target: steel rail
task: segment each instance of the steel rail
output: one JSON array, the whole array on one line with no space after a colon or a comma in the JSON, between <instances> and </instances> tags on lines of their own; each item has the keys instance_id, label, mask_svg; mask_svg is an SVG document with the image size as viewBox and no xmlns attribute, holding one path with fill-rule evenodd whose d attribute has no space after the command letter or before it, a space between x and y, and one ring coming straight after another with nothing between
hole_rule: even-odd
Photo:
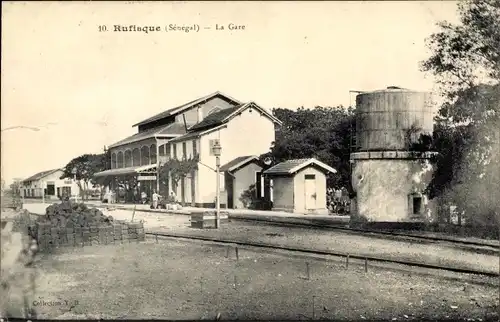
<instances>
[{"instance_id":1,"label":"steel rail","mask_svg":"<svg viewBox=\"0 0 500 322\"><path fill-rule=\"evenodd\" d=\"M338 225L307 223L300 223L276 220L263 219L259 218L241 218L230 216L228 217L232 220L240 221L259 222L277 224L285 226L294 226L308 228L316 228L324 230L337 230L367 234L391 236L403 237L409 239L417 239L429 241L433 241L446 242L474 246L488 247L500 249L500 245L496 245L485 243L471 241L459 240L451 238L427 236L416 235L401 233L356 228L346 227Z\"/></svg>"},{"instance_id":2,"label":"steel rail","mask_svg":"<svg viewBox=\"0 0 500 322\"><path fill-rule=\"evenodd\" d=\"M259 242L250 242L224 239L202 236L197 236L159 232L147 232L146 235L157 236L181 239L197 240L204 241L213 242L221 244L228 244L260 248L264 248L311 254L316 255L322 255L338 257L348 257L352 259L375 261L376 262L396 264L430 269L450 271L453 272L467 274L479 275L491 277L496 277L500 276L500 273L474 270L463 268L454 267L422 263L371 256L356 255L345 253L331 251L317 250L304 248L283 246L270 244Z\"/></svg>"}]
</instances>

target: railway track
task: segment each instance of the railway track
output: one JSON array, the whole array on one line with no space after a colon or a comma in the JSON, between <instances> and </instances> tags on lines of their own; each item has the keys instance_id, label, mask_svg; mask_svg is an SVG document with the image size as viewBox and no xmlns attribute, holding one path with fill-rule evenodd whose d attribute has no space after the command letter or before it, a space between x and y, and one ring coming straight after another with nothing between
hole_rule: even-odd
<instances>
[{"instance_id":1,"label":"railway track","mask_svg":"<svg viewBox=\"0 0 500 322\"><path fill-rule=\"evenodd\" d=\"M277 225L284 227L291 227L312 228L320 230L336 230L354 234L365 235L382 238L388 238L405 241L426 242L445 242L458 245L462 245L472 247L487 247L496 251L500 251L500 245L496 245L492 243L487 243L472 241L460 240L452 238L428 236L417 235L397 232L364 229L348 227L344 225L335 225L324 223L319 224L310 222L308 223L299 223L276 219L268 219L264 217L252 218L229 215L230 221L238 221ZM40 216L37 213L33 215Z\"/></svg>"},{"instance_id":2,"label":"railway track","mask_svg":"<svg viewBox=\"0 0 500 322\"><path fill-rule=\"evenodd\" d=\"M311 223L300 223L287 221L276 219L268 219L264 217L254 218L234 216L235 215L229 215L229 219L232 221L244 221L248 222L261 223L284 226L285 227L294 227L311 228L323 230L334 230L343 231L351 233L356 233L361 235L365 235L396 238L400 240L408 240L428 242L444 242L466 246L485 247L493 248L500 251L500 246L492 243L488 243L473 241L469 241L443 237L426 236L389 231L375 230L357 228L347 227L344 225L335 225L324 223L318 224L310 222ZM98 206L98 208L102 208L104 206Z\"/></svg>"},{"instance_id":3,"label":"railway track","mask_svg":"<svg viewBox=\"0 0 500 322\"><path fill-rule=\"evenodd\" d=\"M365 256L340 252L319 250L296 247L282 246L259 242L251 242L216 238L204 236L196 236L152 231L145 234L149 236L158 236L179 239L185 239L211 242L228 245L235 245L272 250L278 250L305 254L310 255L317 255L348 258L360 260L365 260L365 266L367 261L383 263L404 265L406 266L448 271L458 273L467 274L490 277L499 277L500 273L467 269L467 268L454 267L443 265L438 265L402 260L386 258L375 256ZM276 224L283 225L313 227L324 229L338 229L357 232L367 232L385 235L390 234L398 235L415 238L426 238L422 236L416 236L397 233L383 232L375 232L344 227L319 225L317 224L292 223L288 222L284 223L279 221L269 220L263 220L239 219L234 217L230 220L241 220L263 222L270 222ZM496 247L491 245L473 242L461 241L462 243L483 246ZM449 239L430 237L425 239L450 241ZM450 240L453 242L456 240Z\"/></svg>"},{"instance_id":4,"label":"railway track","mask_svg":"<svg viewBox=\"0 0 500 322\"><path fill-rule=\"evenodd\" d=\"M375 256L364 256L332 251L317 250L298 247L293 247L277 245L259 242L252 242L217 238L204 236L198 236L159 232L147 232L145 235L159 237L157 236L178 239L183 239L200 241L213 242L219 244L258 248L276 251L285 251L304 254L348 258L366 261L365 262L365 267L368 261L373 262L394 264L437 270L441 270L458 273L467 274L490 277L499 277L500 273L496 272L473 270L465 268L447 266L443 265L438 265L402 260L392 259Z\"/></svg>"},{"instance_id":5,"label":"railway track","mask_svg":"<svg viewBox=\"0 0 500 322\"><path fill-rule=\"evenodd\" d=\"M257 223L261 223L291 227L312 228L322 230L335 230L364 235L387 237L396 237L401 240L409 240L433 242L444 242L463 245L467 246L486 247L494 248L500 250L500 245L496 245L492 243L486 243L471 241L460 240L451 238L418 235L395 232L375 230L364 229L347 227L339 225L307 223L300 223L262 218L242 218L229 216L231 221L243 221Z\"/></svg>"}]
</instances>

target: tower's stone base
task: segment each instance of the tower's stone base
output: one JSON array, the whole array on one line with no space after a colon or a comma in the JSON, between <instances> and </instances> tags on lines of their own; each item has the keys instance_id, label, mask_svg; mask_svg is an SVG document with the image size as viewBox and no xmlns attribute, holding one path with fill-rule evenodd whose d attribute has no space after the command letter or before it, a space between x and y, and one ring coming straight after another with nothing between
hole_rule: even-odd
<instances>
[{"instance_id":1,"label":"tower's stone base","mask_svg":"<svg viewBox=\"0 0 500 322\"><path fill-rule=\"evenodd\" d=\"M353 188L356 193L354 212L351 217L352 225L361 226L408 227L418 225L419 222L426 222L433 212L424 191L432 178L432 167L429 161L430 154L393 151L385 151L383 152L361 152L352 154L350 158L353 162L352 177Z\"/></svg>"}]
</instances>

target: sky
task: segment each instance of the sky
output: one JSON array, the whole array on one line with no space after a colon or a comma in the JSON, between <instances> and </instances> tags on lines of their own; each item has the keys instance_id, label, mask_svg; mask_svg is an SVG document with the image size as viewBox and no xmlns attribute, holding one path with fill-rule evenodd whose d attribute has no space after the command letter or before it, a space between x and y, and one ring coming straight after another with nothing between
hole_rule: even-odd
<instances>
[{"instance_id":1,"label":"sky","mask_svg":"<svg viewBox=\"0 0 500 322\"><path fill-rule=\"evenodd\" d=\"M430 54L424 43L426 37L438 30L436 23L443 20L457 22L456 1L395 2L148 2L18 2L2 2L2 42L1 129L19 125L36 127L41 130L18 129L2 131L1 176L8 184L14 178L26 178L38 172L63 166L73 158L85 153L101 153L105 147L138 131L132 125L162 111L219 90L241 101L253 101L267 109L348 105L356 100L349 90L375 90L394 85L417 90L434 90L434 78L419 71L419 63ZM114 25L160 26L161 32L114 32ZM165 31L165 27L171 25L200 27L199 32ZM228 30L228 24L244 26L244 30ZM106 26L107 32L99 32L99 26ZM216 30L216 24L225 28Z\"/></svg>"}]
</instances>

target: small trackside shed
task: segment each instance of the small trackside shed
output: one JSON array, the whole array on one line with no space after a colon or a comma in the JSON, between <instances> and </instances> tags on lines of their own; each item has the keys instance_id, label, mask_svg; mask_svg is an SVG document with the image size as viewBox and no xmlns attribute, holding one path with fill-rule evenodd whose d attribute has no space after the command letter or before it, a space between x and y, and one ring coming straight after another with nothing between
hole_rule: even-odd
<instances>
[{"instance_id":1,"label":"small trackside shed","mask_svg":"<svg viewBox=\"0 0 500 322\"><path fill-rule=\"evenodd\" d=\"M336 173L336 170L320 161L313 158L301 159L288 160L275 165L265 171L263 175L273 181L273 210L300 213L305 213L328 214L326 195L326 177L328 173Z\"/></svg>"},{"instance_id":2,"label":"small trackside shed","mask_svg":"<svg viewBox=\"0 0 500 322\"><path fill-rule=\"evenodd\" d=\"M226 191L227 193L227 200L228 208L233 209L241 209L245 207L239 198L245 190L249 189L250 185L256 184L256 189L257 197L260 198L264 197L263 185L264 183L261 179L263 166L257 156L242 156L234 159L222 166L221 165L220 171L224 173Z\"/></svg>"}]
</instances>

